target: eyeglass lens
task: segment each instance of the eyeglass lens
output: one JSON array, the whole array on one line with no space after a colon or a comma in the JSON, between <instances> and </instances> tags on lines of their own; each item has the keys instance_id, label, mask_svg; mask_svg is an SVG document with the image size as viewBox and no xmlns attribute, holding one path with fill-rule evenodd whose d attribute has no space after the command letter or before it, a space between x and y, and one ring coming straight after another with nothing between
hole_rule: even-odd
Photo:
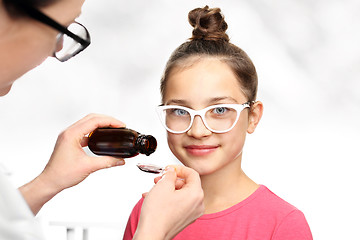
<instances>
[{"instance_id":1,"label":"eyeglass lens","mask_svg":"<svg viewBox=\"0 0 360 240\"><path fill-rule=\"evenodd\" d=\"M65 61L69 59L77 54L83 50L84 48L82 44L70 37L65 34L60 34L58 35L57 40L55 51L54 53L55 57L61 61ZM75 22L69 25L68 30L75 34L84 39L89 39L89 34L88 32L82 25Z\"/></svg>"},{"instance_id":2,"label":"eyeglass lens","mask_svg":"<svg viewBox=\"0 0 360 240\"><path fill-rule=\"evenodd\" d=\"M206 122L206 124L211 130L218 131L225 131L231 128L237 119L238 114L236 109L229 107L214 107L205 112L205 119L202 120ZM174 108L165 109L163 115L166 126L173 131L178 132L184 131L190 127L192 119L191 120L191 115L188 111L184 109Z\"/></svg>"}]
</instances>

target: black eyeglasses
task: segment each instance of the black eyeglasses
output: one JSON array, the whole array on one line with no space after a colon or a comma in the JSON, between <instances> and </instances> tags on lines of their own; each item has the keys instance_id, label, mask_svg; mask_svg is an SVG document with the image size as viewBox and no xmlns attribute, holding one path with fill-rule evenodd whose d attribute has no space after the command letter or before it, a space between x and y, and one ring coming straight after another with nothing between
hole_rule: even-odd
<instances>
[{"instance_id":1,"label":"black eyeglasses","mask_svg":"<svg viewBox=\"0 0 360 240\"><path fill-rule=\"evenodd\" d=\"M32 18L45 24L59 31L53 56L59 60L59 61L64 62L68 60L81 52L91 44L90 35L87 29L81 24L77 22L73 22L67 27L65 27L43 13L35 8L27 4L26 1L20 0L14 0L14 4L23 10L26 14Z\"/></svg>"}]
</instances>

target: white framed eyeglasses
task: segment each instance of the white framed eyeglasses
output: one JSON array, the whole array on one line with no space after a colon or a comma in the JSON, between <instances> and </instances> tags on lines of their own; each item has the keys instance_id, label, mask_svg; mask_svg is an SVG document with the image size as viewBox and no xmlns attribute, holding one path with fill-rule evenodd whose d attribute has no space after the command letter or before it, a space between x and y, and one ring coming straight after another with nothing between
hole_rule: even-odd
<instances>
[{"instance_id":1,"label":"white framed eyeglasses","mask_svg":"<svg viewBox=\"0 0 360 240\"><path fill-rule=\"evenodd\" d=\"M219 104L210 106L200 110L194 110L183 106L171 105L157 106L157 112L162 123L165 128L169 132L178 134L187 132L191 127L193 123L195 116L200 116L206 128L215 133L224 133L229 131L233 129L236 124L243 109L250 108L251 102L247 102L243 104Z\"/></svg>"}]
</instances>

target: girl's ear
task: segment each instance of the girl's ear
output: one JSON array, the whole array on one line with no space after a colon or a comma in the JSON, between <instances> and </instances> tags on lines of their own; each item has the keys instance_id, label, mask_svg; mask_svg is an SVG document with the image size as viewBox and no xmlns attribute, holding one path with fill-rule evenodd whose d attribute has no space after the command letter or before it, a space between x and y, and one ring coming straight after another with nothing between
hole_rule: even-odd
<instances>
[{"instance_id":1,"label":"girl's ear","mask_svg":"<svg viewBox=\"0 0 360 240\"><path fill-rule=\"evenodd\" d=\"M256 102L252 104L249 113L249 122L247 131L249 134L253 133L261 118L263 113L263 106L262 102L258 101L256 101Z\"/></svg>"}]
</instances>

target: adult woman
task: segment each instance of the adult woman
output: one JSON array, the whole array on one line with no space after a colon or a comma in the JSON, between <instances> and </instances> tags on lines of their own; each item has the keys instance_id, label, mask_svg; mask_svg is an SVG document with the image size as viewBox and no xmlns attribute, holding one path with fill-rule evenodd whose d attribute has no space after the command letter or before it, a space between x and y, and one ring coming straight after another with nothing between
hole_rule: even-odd
<instances>
[{"instance_id":1,"label":"adult woman","mask_svg":"<svg viewBox=\"0 0 360 240\"><path fill-rule=\"evenodd\" d=\"M10 90L15 80L44 61L49 56L53 56L64 62L84 50L90 43L90 36L85 27L75 21L81 10L84 0L31 0L26 1L16 0L0 0L0 96L6 95ZM47 165L42 173L32 181L22 187L17 191L11 188L0 171L0 239L42 239L41 234L33 219L33 215L37 213L45 203L62 190L73 186L84 180L88 175L97 170L125 164L123 160L110 157L93 158L86 155L82 148L88 144L85 135L98 127L121 127L125 125L120 121L108 116L90 114L69 127L59 135L54 151ZM197 174L188 168L178 167L170 167L163 176L163 180L155 186L148 194L142 217L142 228L138 232L137 238L143 238L146 233L146 239L162 239L166 236L173 236L184 227L202 214L202 192ZM184 178L186 183L180 190L174 190L177 177ZM155 215L161 209L164 214L153 223L151 216ZM170 214L175 210L175 205L178 213L175 217ZM163 205L169 206L164 213Z\"/></svg>"}]
</instances>

